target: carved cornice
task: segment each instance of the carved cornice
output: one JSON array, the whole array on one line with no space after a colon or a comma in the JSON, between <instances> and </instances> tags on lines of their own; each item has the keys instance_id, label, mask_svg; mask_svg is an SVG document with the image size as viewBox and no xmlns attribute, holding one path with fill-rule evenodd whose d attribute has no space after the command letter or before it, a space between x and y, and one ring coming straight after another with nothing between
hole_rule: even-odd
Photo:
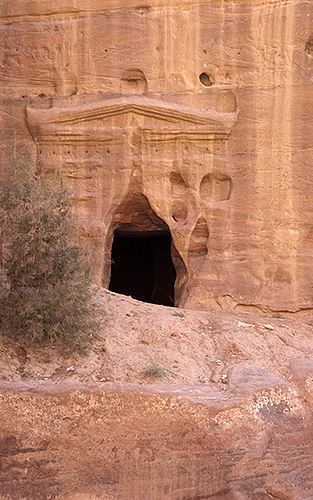
<instances>
[{"instance_id":1,"label":"carved cornice","mask_svg":"<svg viewBox=\"0 0 313 500\"><path fill-rule=\"evenodd\" d=\"M26 108L27 120L33 137L40 142L60 141L65 142L117 142L122 141L124 136L135 132L143 136L146 141L166 141L175 139L188 140L227 140L233 125L237 118L237 113L221 113L211 109L188 107L150 98L138 96L130 96L105 100L92 104L75 107L40 109Z\"/></svg>"}]
</instances>

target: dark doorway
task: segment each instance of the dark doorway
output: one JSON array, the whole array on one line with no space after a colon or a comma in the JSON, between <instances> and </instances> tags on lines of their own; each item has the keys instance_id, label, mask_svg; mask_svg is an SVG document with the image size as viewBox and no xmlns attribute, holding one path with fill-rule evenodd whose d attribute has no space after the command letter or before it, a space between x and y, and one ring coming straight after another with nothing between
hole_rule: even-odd
<instances>
[{"instance_id":1,"label":"dark doorway","mask_svg":"<svg viewBox=\"0 0 313 500\"><path fill-rule=\"evenodd\" d=\"M129 295L135 299L146 302L170 306L174 306L174 284L176 276L175 269L171 257L171 235L168 233L155 236L144 234L127 236L120 233L116 232L114 236L111 257L112 261L111 270L111 277L109 290L126 295Z\"/></svg>"}]
</instances>

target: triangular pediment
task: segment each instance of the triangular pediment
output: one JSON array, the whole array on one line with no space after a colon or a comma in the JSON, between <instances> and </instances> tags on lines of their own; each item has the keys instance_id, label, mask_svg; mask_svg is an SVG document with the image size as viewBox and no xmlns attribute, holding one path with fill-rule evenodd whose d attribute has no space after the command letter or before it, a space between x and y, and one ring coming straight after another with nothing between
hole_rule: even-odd
<instances>
[{"instance_id":1,"label":"triangular pediment","mask_svg":"<svg viewBox=\"0 0 313 500\"><path fill-rule=\"evenodd\" d=\"M66 132L81 135L85 129L87 136L93 128L106 130L116 131L131 127L140 129L144 131L151 131L155 134L160 129L179 132L180 130L206 133L210 132L228 135L231 128L236 118L236 113L220 113L213 109L187 107L177 104L141 96L128 96L111 99L102 100L95 103L72 107L41 109L27 108L27 118L30 129L34 137L38 138L52 134L61 135Z\"/></svg>"}]
</instances>

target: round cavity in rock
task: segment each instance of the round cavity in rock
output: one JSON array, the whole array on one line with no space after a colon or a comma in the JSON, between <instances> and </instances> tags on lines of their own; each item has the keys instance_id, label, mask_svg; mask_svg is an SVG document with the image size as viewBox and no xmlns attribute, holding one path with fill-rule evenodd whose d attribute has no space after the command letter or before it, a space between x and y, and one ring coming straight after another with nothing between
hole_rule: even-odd
<instances>
[{"instance_id":1,"label":"round cavity in rock","mask_svg":"<svg viewBox=\"0 0 313 500\"><path fill-rule=\"evenodd\" d=\"M129 92L142 93L147 90L147 80L142 70L136 69L129 69L125 71L121 79L122 86L122 90L127 93Z\"/></svg>"},{"instance_id":2,"label":"round cavity in rock","mask_svg":"<svg viewBox=\"0 0 313 500\"><path fill-rule=\"evenodd\" d=\"M186 204L182 202L178 201L177 201L173 203L172 212L172 217L175 222L180 223L178 222L183 222L186 220L188 211Z\"/></svg>"},{"instance_id":3,"label":"round cavity in rock","mask_svg":"<svg viewBox=\"0 0 313 500\"><path fill-rule=\"evenodd\" d=\"M199 79L202 85L206 87L212 86L215 82L213 77L212 76L207 74L207 73L204 72L200 74Z\"/></svg>"},{"instance_id":4,"label":"round cavity in rock","mask_svg":"<svg viewBox=\"0 0 313 500\"><path fill-rule=\"evenodd\" d=\"M182 193L188 189L188 186L183 177L180 173L175 172L171 172L170 176L170 180L172 187L172 194L177 193Z\"/></svg>"},{"instance_id":5,"label":"round cavity in rock","mask_svg":"<svg viewBox=\"0 0 313 500\"><path fill-rule=\"evenodd\" d=\"M222 174L217 175L213 174L208 174L203 177L200 186L200 196L203 201L211 202L218 201L225 201L229 199L231 194L232 183L230 177Z\"/></svg>"}]
</instances>

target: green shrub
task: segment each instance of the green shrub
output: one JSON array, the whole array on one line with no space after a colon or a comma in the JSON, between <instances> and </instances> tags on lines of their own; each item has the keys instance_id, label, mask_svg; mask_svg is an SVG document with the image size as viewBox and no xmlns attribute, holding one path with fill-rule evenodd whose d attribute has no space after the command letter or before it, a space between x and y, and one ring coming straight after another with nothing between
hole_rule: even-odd
<instances>
[{"instance_id":1,"label":"green shrub","mask_svg":"<svg viewBox=\"0 0 313 500\"><path fill-rule=\"evenodd\" d=\"M154 379L162 378L166 377L168 371L155 360L151 361L151 362L146 364L144 372L144 376L147 378Z\"/></svg>"},{"instance_id":2,"label":"green shrub","mask_svg":"<svg viewBox=\"0 0 313 500\"><path fill-rule=\"evenodd\" d=\"M96 331L99 326L97 319L97 307L93 302L92 277L86 254L77 244L77 235L74 229L73 209L69 200L70 195L60 172L48 177L36 173L33 165L23 156L8 154L7 164L2 169L2 179L0 187L0 225L1 229L0 252L1 263L0 290L1 307L0 314L0 328L4 332L39 341L45 338L52 339L59 339L73 345Z\"/></svg>"}]
</instances>

